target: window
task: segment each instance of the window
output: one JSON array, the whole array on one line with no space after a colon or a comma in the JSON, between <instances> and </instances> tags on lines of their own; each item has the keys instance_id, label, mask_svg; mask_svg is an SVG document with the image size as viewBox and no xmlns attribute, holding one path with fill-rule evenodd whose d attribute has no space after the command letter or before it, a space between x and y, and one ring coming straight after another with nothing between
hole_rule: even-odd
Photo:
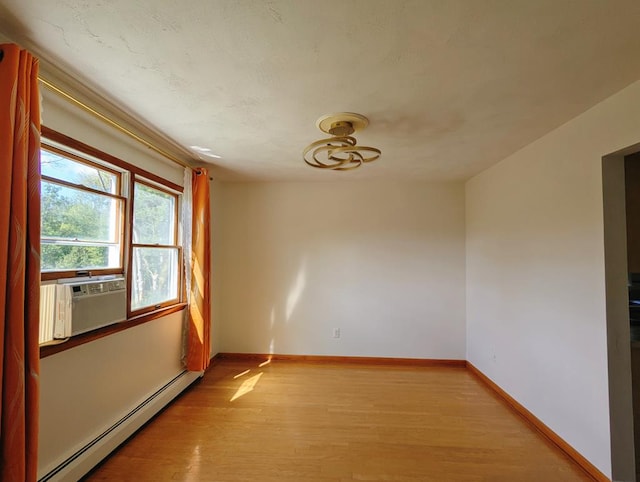
<instances>
[{"instance_id":1,"label":"window","mask_svg":"<svg viewBox=\"0 0 640 482\"><path fill-rule=\"evenodd\" d=\"M136 311L151 307L158 308L168 302L177 301L179 297L180 259L180 249L178 245L177 214L178 199L177 195L144 182L136 181L134 188L134 198L132 236L132 267L131 310Z\"/></svg>"},{"instance_id":2,"label":"window","mask_svg":"<svg viewBox=\"0 0 640 482\"><path fill-rule=\"evenodd\" d=\"M66 272L88 271L97 274L110 270L122 271L122 241L124 205L124 198L120 196L123 174L49 146L44 146L41 152L42 179L41 184L41 255L42 271L50 274L49 279Z\"/></svg>"},{"instance_id":3,"label":"window","mask_svg":"<svg viewBox=\"0 0 640 482\"><path fill-rule=\"evenodd\" d=\"M60 282L83 283L92 279L90 296L108 295L97 289L101 282L115 279L120 290L126 286L126 310L123 296L121 309L132 326L166 312L164 308L178 311L184 290L182 276L182 250L179 240L179 211L182 187L103 152L43 127L41 158L41 269L44 291L41 290L40 343L52 340L60 323L71 323L76 327L76 309L62 310L65 321L61 322L56 299L67 294L68 283L61 291L54 287ZM85 300L82 318L90 318L94 306L97 314L103 310L97 301ZM123 329L124 324L120 323L113 331ZM102 328L97 323L89 331ZM68 336L66 331L58 337ZM122 316L110 323L122 320Z\"/></svg>"}]
</instances>

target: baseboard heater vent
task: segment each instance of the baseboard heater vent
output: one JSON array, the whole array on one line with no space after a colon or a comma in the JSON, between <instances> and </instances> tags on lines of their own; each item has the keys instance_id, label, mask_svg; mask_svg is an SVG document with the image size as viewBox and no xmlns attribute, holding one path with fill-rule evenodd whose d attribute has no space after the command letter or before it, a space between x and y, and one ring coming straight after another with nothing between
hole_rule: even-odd
<instances>
[{"instance_id":1,"label":"baseboard heater vent","mask_svg":"<svg viewBox=\"0 0 640 482\"><path fill-rule=\"evenodd\" d=\"M185 389L198 378L202 376L202 373L183 371L155 392L114 424L43 476L37 482L78 480L87 473L170 402Z\"/></svg>"}]
</instances>

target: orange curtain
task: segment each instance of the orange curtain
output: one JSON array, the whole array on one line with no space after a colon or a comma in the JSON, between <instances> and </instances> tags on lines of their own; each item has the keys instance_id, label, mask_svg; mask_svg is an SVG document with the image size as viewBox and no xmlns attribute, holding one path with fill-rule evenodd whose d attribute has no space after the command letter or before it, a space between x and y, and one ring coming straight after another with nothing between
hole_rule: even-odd
<instances>
[{"instance_id":1,"label":"orange curtain","mask_svg":"<svg viewBox=\"0 0 640 482\"><path fill-rule=\"evenodd\" d=\"M193 212L192 233L192 253L191 296L189 308L189 326L187 356L187 369L191 371L203 371L208 367L210 360L210 327L211 321L210 310L210 209L209 178L207 170L203 168L193 169L192 180L192 208Z\"/></svg>"},{"instance_id":2,"label":"orange curtain","mask_svg":"<svg viewBox=\"0 0 640 482\"><path fill-rule=\"evenodd\" d=\"M40 115L38 83L38 60L14 44L0 44L0 309L5 312L0 331L0 481L35 481L37 477L37 457L39 374L39 297L40 275Z\"/></svg>"}]
</instances>

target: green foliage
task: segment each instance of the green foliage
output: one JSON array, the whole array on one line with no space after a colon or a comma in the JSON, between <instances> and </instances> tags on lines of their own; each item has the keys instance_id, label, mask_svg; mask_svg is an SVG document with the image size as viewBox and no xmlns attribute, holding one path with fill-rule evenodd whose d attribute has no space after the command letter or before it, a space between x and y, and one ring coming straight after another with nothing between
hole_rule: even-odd
<instances>
[{"instance_id":1,"label":"green foliage","mask_svg":"<svg viewBox=\"0 0 640 482\"><path fill-rule=\"evenodd\" d=\"M173 214L174 212L174 197L170 195L157 190L142 184L136 184L135 189L134 224L134 242L142 244L153 244L174 245L174 230L175 222Z\"/></svg>"},{"instance_id":2,"label":"green foliage","mask_svg":"<svg viewBox=\"0 0 640 482\"><path fill-rule=\"evenodd\" d=\"M111 201L104 197L55 185L46 182L42 182L41 228L42 236L70 240L108 240L109 230L108 220ZM104 267L108 267L108 254L109 248L105 246L76 246L60 244L49 244L43 243L41 247L42 270L84 269Z\"/></svg>"}]
</instances>

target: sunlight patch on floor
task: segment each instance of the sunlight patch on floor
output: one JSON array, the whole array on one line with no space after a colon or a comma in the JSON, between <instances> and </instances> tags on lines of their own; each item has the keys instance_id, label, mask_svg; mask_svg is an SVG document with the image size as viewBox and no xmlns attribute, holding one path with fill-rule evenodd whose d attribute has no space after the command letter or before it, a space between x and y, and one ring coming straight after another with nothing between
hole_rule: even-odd
<instances>
[{"instance_id":1,"label":"sunlight patch on floor","mask_svg":"<svg viewBox=\"0 0 640 482\"><path fill-rule=\"evenodd\" d=\"M249 373L250 371L250 369L248 369L238 374L233 377L235 379L239 378Z\"/></svg>"},{"instance_id":2,"label":"sunlight patch on floor","mask_svg":"<svg viewBox=\"0 0 640 482\"><path fill-rule=\"evenodd\" d=\"M258 382L263 374L262 372L249 378L242 383L236 392L230 400L232 402L252 391L253 391Z\"/></svg>"}]
</instances>

